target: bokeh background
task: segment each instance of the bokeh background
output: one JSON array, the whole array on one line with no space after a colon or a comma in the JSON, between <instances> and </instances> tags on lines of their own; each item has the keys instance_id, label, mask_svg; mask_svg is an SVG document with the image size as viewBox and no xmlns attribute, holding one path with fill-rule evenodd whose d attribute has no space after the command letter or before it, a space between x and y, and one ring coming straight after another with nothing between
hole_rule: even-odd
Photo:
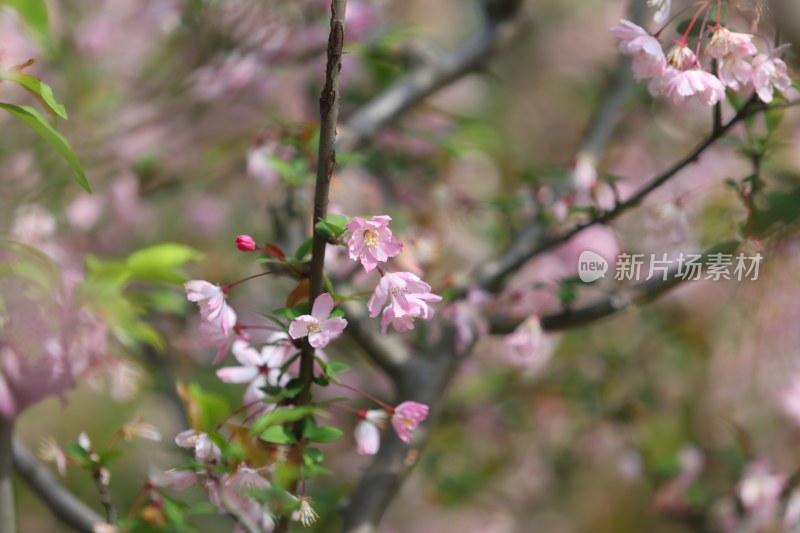
<instances>
[{"instance_id":1,"label":"bokeh background","mask_svg":"<svg viewBox=\"0 0 800 533\"><path fill-rule=\"evenodd\" d=\"M765 256L758 281L690 282L654 304L635 308L587 327L547 337L547 347L523 362L508 355L501 335L486 335L463 363L421 461L385 518L385 532L643 532L794 530L785 512L800 463L800 319L797 259L800 249L791 205L779 230L746 245ZM328 5L322 0L170 0L58 2L48 1L49 33L36 36L0 1L0 64L38 59L27 71L49 82L71 116L59 126L85 165L94 195L84 194L54 151L10 116L0 113L0 235L36 246L56 259L66 275L82 277L87 255L111 261L162 241L186 244L206 255L187 269L191 277L224 283L258 272L259 267L232 246L241 232L294 249L309 231L302 218L309 212L318 99L323 74ZM628 12L627 1L536 1L524 2L518 36L481 71L464 77L424 102L355 151L342 154L332 188L332 210L350 216L388 213L406 249L397 264L423 273L435 290L497 254L548 199L574 187L575 155L620 60L609 28ZM165 340L159 349L130 346L112 334L108 349L116 362L104 380L83 380L63 404L53 397L25 411L18 421L18 436L34 450L45 436L69 443L83 430L97 443L107 442L122 424L140 416L161 429L162 443L133 440L112 469L112 497L124 515L151 471L173 467L182 456L171 441L183 425L172 388L175 382L195 383L238 404L242 390L216 380L210 349L197 343L195 312L177 289L158 286L157 304L146 319ZM611 228L591 229L569 244L526 264L493 305L517 316L561 309L557 280L575 276L579 251L662 253L694 252L741 234L747 211L728 179L739 182L753 171L736 142L722 142ZM342 120L410 69L464 43L482 24L478 5L462 0L349 0ZM712 120L705 108L675 109L633 85L607 147L596 159L598 174L615 177L622 196L682 156L707 132ZM313 531L336 531L337 510L370 460L356 455L350 435L326 449L334 475L316 480L310 490L322 519ZM792 191L800 185L799 113L788 110L761 172L770 190ZM260 313L283 305L289 283L264 278L231 295L236 309ZM379 396L391 399L391 383L345 340L328 352L356 366L348 377ZM29 533L63 530L20 482L21 530ZM72 468L63 481L85 501L98 506L95 485L86 473ZM200 531L227 531L231 522L211 514L195 519ZM0 100L35 105L26 93L0 83ZM331 256L328 270L344 277L351 268L342 255ZM580 291L581 302L616 289L609 279L600 289ZM745 15L730 15L743 30L753 21ZM180 496L198 502L205 496L194 488ZM756 496L742 499L742 488L749 480ZM768 14L757 31L772 37ZM445 320L455 312L443 303L438 315Z\"/></svg>"}]
</instances>

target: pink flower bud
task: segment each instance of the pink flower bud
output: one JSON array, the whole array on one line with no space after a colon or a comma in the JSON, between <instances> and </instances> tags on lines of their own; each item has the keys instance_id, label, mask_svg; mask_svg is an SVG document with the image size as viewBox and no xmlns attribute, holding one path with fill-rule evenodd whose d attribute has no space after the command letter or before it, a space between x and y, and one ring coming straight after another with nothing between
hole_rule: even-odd
<instances>
[{"instance_id":1,"label":"pink flower bud","mask_svg":"<svg viewBox=\"0 0 800 533\"><path fill-rule=\"evenodd\" d=\"M237 249L243 252L249 252L253 251L257 248L256 244L254 240L251 236L247 235L239 235L236 239L235 244Z\"/></svg>"}]
</instances>

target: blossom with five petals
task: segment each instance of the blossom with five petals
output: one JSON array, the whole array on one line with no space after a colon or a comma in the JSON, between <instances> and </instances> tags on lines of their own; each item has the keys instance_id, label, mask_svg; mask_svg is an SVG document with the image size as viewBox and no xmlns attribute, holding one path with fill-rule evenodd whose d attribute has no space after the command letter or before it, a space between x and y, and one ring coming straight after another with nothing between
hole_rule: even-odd
<instances>
[{"instance_id":1,"label":"blossom with five petals","mask_svg":"<svg viewBox=\"0 0 800 533\"><path fill-rule=\"evenodd\" d=\"M348 241L348 250L350 258L355 261L360 261L367 272L373 270L379 262L384 262L389 258L400 254L404 246L396 239L388 227L391 217L387 216L376 216L369 220L361 218L354 218L346 226L351 235Z\"/></svg>"},{"instance_id":2,"label":"blossom with five petals","mask_svg":"<svg viewBox=\"0 0 800 533\"><path fill-rule=\"evenodd\" d=\"M340 337L348 322L340 317L328 318L334 307L334 302L329 293L323 293L316 298L310 315L301 315L291 322L289 329L289 335L294 339L301 338L307 336L310 345L315 348L324 348L330 341Z\"/></svg>"}]
</instances>

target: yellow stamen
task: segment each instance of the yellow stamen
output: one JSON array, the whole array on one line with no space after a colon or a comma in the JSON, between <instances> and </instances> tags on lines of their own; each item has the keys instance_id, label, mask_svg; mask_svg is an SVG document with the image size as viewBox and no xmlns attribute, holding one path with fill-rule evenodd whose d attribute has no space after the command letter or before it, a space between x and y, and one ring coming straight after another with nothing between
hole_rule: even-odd
<instances>
[{"instance_id":1,"label":"yellow stamen","mask_svg":"<svg viewBox=\"0 0 800 533\"><path fill-rule=\"evenodd\" d=\"M366 244L370 246L374 246L377 244L379 236L377 230L368 229L364 230L363 237Z\"/></svg>"}]
</instances>

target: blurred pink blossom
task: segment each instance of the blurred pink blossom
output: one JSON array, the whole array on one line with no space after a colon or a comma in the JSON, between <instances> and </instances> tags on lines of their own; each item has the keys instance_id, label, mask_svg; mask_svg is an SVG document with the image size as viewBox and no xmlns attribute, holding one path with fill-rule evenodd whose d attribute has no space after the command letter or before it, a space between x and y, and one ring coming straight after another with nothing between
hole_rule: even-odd
<instances>
[{"instance_id":1,"label":"blurred pink blossom","mask_svg":"<svg viewBox=\"0 0 800 533\"><path fill-rule=\"evenodd\" d=\"M792 87L792 82L787 73L787 65L778 57L782 52L784 47L780 47L769 54L759 54L753 60L752 64L753 68L752 81L754 87L760 99L765 103L772 103L775 88L782 92L787 90Z\"/></svg>"},{"instance_id":2,"label":"blurred pink blossom","mask_svg":"<svg viewBox=\"0 0 800 533\"><path fill-rule=\"evenodd\" d=\"M63 396L65 391L75 387L75 376L66 353L58 347L56 342L55 349L46 350L42 356L35 358L24 356L9 346L0 347L0 416L14 420L24 409L50 395Z\"/></svg>"},{"instance_id":3,"label":"blurred pink blossom","mask_svg":"<svg viewBox=\"0 0 800 533\"><path fill-rule=\"evenodd\" d=\"M384 335L390 322L399 331L405 331L413 329L413 318L420 318L426 321L434 317L434 311L429 303L441 301L442 297L431 293L431 287L417 276L409 272L399 272L395 273L387 272L381 279L368 303L371 318L377 317L381 313L381 309L388 299L389 303L383 311L382 323Z\"/></svg>"},{"instance_id":4,"label":"blurred pink blossom","mask_svg":"<svg viewBox=\"0 0 800 533\"><path fill-rule=\"evenodd\" d=\"M692 69L676 73L667 83L665 93L675 105L682 105L693 98L705 105L712 106L725 98L725 87L717 77L710 73L700 69Z\"/></svg>"},{"instance_id":5,"label":"blurred pink blossom","mask_svg":"<svg viewBox=\"0 0 800 533\"><path fill-rule=\"evenodd\" d=\"M221 456L221 451L217 445L215 445L207 433L194 430L187 430L178 434L175 438L176 445L182 448L193 449L197 460L204 463L217 461Z\"/></svg>"},{"instance_id":6,"label":"blurred pink blossom","mask_svg":"<svg viewBox=\"0 0 800 533\"><path fill-rule=\"evenodd\" d=\"M377 453L380 447L380 432L386 422L388 415L384 410L363 410L360 414L361 419L355 428L354 432L357 445L357 453L361 455L373 455Z\"/></svg>"},{"instance_id":7,"label":"blurred pink blossom","mask_svg":"<svg viewBox=\"0 0 800 533\"><path fill-rule=\"evenodd\" d=\"M223 334L227 334L235 324L230 322L231 318L235 318L235 314L231 315L227 310L226 295L224 289L218 286L203 280L190 280L183 285L186 291L187 300L198 304L200 310L201 316L205 321L214 323L218 322Z\"/></svg>"},{"instance_id":8,"label":"blurred pink blossom","mask_svg":"<svg viewBox=\"0 0 800 533\"><path fill-rule=\"evenodd\" d=\"M548 363L554 349L554 341L543 332L539 318L535 316L531 316L518 326L512 334L506 336L504 341L505 349L505 360L513 366L524 369L531 374L538 374Z\"/></svg>"},{"instance_id":9,"label":"blurred pink blossom","mask_svg":"<svg viewBox=\"0 0 800 533\"><path fill-rule=\"evenodd\" d=\"M764 462L758 461L748 466L744 475L737 487L737 494L744 508L750 513L759 517L772 517L780 502L780 496L785 486L787 479L786 475L772 473Z\"/></svg>"},{"instance_id":10,"label":"blurred pink blossom","mask_svg":"<svg viewBox=\"0 0 800 533\"><path fill-rule=\"evenodd\" d=\"M391 419L392 425L399 438L405 443L409 443L412 437L412 431L417 428L420 423L426 419L429 413L429 406L411 401L406 401L394 408Z\"/></svg>"},{"instance_id":11,"label":"blurred pink blossom","mask_svg":"<svg viewBox=\"0 0 800 533\"><path fill-rule=\"evenodd\" d=\"M622 19L619 26L611 28L611 33L620 40L618 45L620 52L633 57L632 69L637 80L660 77L664 74L666 66L666 59L660 42L641 27L627 20Z\"/></svg>"}]
</instances>

